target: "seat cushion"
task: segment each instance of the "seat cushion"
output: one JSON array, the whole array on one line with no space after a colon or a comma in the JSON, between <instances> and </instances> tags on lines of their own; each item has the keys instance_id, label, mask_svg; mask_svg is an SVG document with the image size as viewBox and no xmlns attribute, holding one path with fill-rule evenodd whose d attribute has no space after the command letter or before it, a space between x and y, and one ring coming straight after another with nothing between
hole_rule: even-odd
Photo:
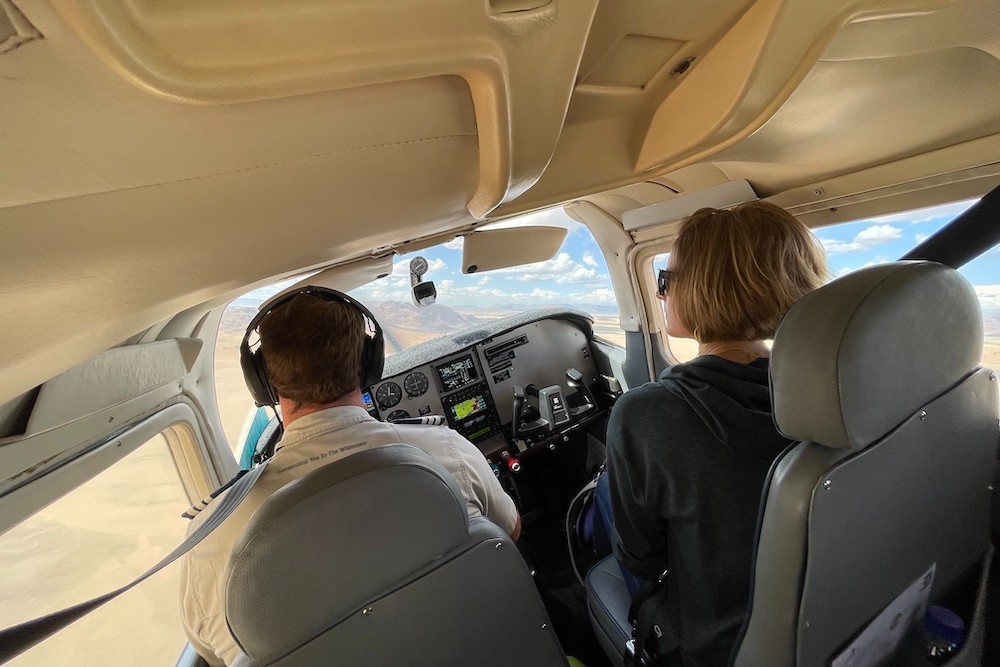
<instances>
[{"instance_id":1,"label":"seat cushion","mask_svg":"<svg viewBox=\"0 0 1000 667\"><path fill-rule=\"evenodd\" d=\"M631 600L620 566L615 557L611 555L598 562L589 572L586 579L588 606L592 624L599 642L610 660L619 665L626 652L625 644L631 637L631 627L628 621L628 616Z\"/></svg>"}]
</instances>

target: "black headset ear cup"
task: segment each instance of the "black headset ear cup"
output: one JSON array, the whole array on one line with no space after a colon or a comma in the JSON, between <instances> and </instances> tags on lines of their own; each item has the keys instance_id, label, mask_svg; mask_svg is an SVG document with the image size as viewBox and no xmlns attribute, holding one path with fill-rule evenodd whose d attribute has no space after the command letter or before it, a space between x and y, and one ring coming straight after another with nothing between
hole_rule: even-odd
<instances>
[{"instance_id":1,"label":"black headset ear cup","mask_svg":"<svg viewBox=\"0 0 1000 667\"><path fill-rule=\"evenodd\" d=\"M248 331L240 348L240 360L245 382L254 401L258 407L269 406L274 406L278 403L268 379L263 357L259 350L255 351L250 350L248 340L250 331Z\"/></svg>"},{"instance_id":2,"label":"black headset ear cup","mask_svg":"<svg viewBox=\"0 0 1000 667\"><path fill-rule=\"evenodd\" d=\"M384 335L382 329L365 308L363 314L371 320L374 326L374 334L371 339L366 336L362 354L360 374L361 378L361 390L365 390L381 381L384 368L385 357L384 352Z\"/></svg>"}]
</instances>

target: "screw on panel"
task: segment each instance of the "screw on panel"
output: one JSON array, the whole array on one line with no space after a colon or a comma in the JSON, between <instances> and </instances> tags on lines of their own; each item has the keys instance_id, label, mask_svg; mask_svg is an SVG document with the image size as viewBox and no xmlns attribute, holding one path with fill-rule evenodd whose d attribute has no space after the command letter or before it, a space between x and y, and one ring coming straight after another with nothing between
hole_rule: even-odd
<instances>
[{"instance_id":1,"label":"screw on panel","mask_svg":"<svg viewBox=\"0 0 1000 667\"><path fill-rule=\"evenodd\" d=\"M823 482L823 486L824 490L828 491L831 490L832 486L832 481L828 479Z\"/></svg>"},{"instance_id":2,"label":"screw on panel","mask_svg":"<svg viewBox=\"0 0 1000 667\"><path fill-rule=\"evenodd\" d=\"M927 416L927 412L925 411L921 411L920 415L920 419L923 420L925 420Z\"/></svg>"},{"instance_id":3,"label":"screw on panel","mask_svg":"<svg viewBox=\"0 0 1000 667\"><path fill-rule=\"evenodd\" d=\"M804 629L808 631L811 628L811 624L808 622L807 621L804 625Z\"/></svg>"},{"instance_id":4,"label":"screw on panel","mask_svg":"<svg viewBox=\"0 0 1000 667\"><path fill-rule=\"evenodd\" d=\"M996 379L996 374L995 372L991 372L991 373L988 380L993 381Z\"/></svg>"},{"instance_id":5,"label":"screw on panel","mask_svg":"<svg viewBox=\"0 0 1000 667\"><path fill-rule=\"evenodd\" d=\"M547 624L546 623L542 623L541 625L541 629L544 630L547 628Z\"/></svg>"},{"instance_id":6,"label":"screw on panel","mask_svg":"<svg viewBox=\"0 0 1000 667\"><path fill-rule=\"evenodd\" d=\"M368 608L363 609L362 613L364 616L368 616L372 614L374 608L370 607L366 607Z\"/></svg>"},{"instance_id":7,"label":"screw on panel","mask_svg":"<svg viewBox=\"0 0 1000 667\"><path fill-rule=\"evenodd\" d=\"M814 191L814 195L817 196L821 196L825 194L825 190L822 188L816 188Z\"/></svg>"},{"instance_id":8,"label":"screw on panel","mask_svg":"<svg viewBox=\"0 0 1000 667\"><path fill-rule=\"evenodd\" d=\"M497 542L495 545L495 550L500 550L502 546L502 542Z\"/></svg>"},{"instance_id":9,"label":"screw on panel","mask_svg":"<svg viewBox=\"0 0 1000 667\"><path fill-rule=\"evenodd\" d=\"M987 488L988 491L993 492L994 490L994 486L992 485L988 485Z\"/></svg>"},{"instance_id":10,"label":"screw on panel","mask_svg":"<svg viewBox=\"0 0 1000 667\"><path fill-rule=\"evenodd\" d=\"M679 63L672 69L671 74L674 75L679 75L683 74L688 70L695 59L695 57L690 57L685 59Z\"/></svg>"}]
</instances>

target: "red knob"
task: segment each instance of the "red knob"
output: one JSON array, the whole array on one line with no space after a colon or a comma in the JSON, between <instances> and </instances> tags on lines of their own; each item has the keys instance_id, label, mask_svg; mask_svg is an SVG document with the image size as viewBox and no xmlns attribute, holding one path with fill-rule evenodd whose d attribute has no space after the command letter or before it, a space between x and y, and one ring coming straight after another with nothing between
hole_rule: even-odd
<instances>
[{"instance_id":1,"label":"red knob","mask_svg":"<svg viewBox=\"0 0 1000 667\"><path fill-rule=\"evenodd\" d=\"M502 457L506 463L509 468L511 472L516 473L521 470L521 465L518 459L510 455L509 452L503 452Z\"/></svg>"}]
</instances>

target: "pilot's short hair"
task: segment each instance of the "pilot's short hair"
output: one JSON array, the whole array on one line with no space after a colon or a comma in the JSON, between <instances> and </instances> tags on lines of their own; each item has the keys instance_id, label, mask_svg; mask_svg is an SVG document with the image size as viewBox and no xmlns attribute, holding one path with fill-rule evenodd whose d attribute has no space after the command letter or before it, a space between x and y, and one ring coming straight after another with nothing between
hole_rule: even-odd
<instances>
[{"instance_id":1,"label":"pilot's short hair","mask_svg":"<svg viewBox=\"0 0 1000 667\"><path fill-rule=\"evenodd\" d=\"M363 314L347 303L302 293L276 309L264 318L259 326L260 346L269 380L277 395L293 402L298 406L305 404L326 404L337 400L359 388L359 371L365 334Z\"/></svg>"},{"instance_id":2,"label":"pilot's short hair","mask_svg":"<svg viewBox=\"0 0 1000 667\"><path fill-rule=\"evenodd\" d=\"M825 252L817 239L803 224L782 208L766 202L756 201L740 205L730 210L700 209L683 222L672 250L672 272L668 294L675 312L699 342L764 340L772 338L779 321L795 301L829 280Z\"/></svg>"}]
</instances>

